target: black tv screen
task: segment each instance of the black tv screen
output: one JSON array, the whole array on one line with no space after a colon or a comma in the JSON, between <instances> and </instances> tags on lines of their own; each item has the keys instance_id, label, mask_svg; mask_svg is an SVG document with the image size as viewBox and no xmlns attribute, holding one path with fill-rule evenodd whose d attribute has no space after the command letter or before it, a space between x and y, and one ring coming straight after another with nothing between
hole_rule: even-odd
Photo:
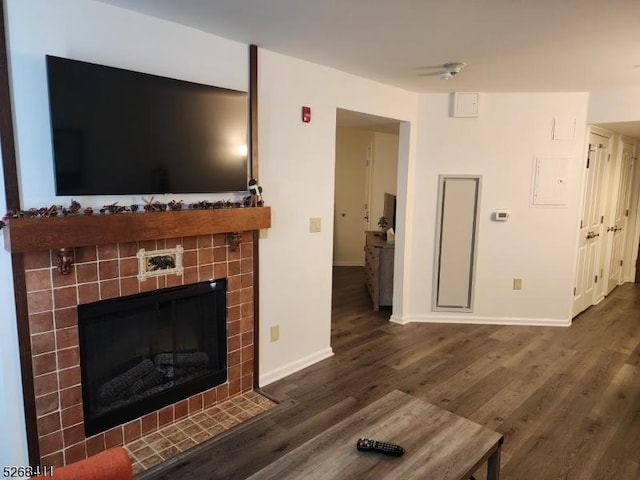
<instances>
[{"instance_id":1,"label":"black tv screen","mask_svg":"<svg viewBox=\"0 0 640 480\"><path fill-rule=\"evenodd\" d=\"M46 59L55 173L56 195L84 195L239 192L247 190L247 140L248 104L246 92L199 84L48 55Z\"/></svg>"}]
</instances>

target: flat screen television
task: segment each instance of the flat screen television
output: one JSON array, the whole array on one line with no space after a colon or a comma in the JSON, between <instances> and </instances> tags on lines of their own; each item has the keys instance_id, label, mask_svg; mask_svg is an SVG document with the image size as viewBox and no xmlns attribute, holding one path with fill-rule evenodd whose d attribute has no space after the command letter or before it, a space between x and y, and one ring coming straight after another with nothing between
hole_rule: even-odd
<instances>
[{"instance_id":1,"label":"flat screen television","mask_svg":"<svg viewBox=\"0 0 640 480\"><path fill-rule=\"evenodd\" d=\"M396 195L389 193L384 193L383 215L387 220L389 228L393 228L395 232L396 226Z\"/></svg>"},{"instance_id":2,"label":"flat screen television","mask_svg":"<svg viewBox=\"0 0 640 480\"><path fill-rule=\"evenodd\" d=\"M46 61L55 176L56 194L74 196L88 195L240 192L247 190L248 168L247 144L248 120L248 97L246 92L205 85L47 55Z\"/></svg>"}]
</instances>

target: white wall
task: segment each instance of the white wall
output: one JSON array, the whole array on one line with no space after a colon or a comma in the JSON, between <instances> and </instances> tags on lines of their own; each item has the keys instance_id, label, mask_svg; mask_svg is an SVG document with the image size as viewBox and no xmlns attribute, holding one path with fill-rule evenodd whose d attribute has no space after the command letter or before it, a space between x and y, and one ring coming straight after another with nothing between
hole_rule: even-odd
<instances>
[{"instance_id":1,"label":"white wall","mask_svg":"<svg viewBox=\"0 0 640 480\"><path fill-rule=\"evenodd\" d=\"M583 93L544 94L482 94L481 99L481 114L479 118L451 118L448 114L449 96L445 94L422 95L420 101L418 160L416 164L416 187L413 244L422 246L413 250L412 264L424 267L412 269L409 296L412 300L407 320L551 324L566 325L570 322L570 309L574 278L574 269L584 149L585 126L588 95ZM447 314L431 312L431 301L438 174L478 174L483 176L481 198L474 311L469 314ZM538 157L570 157L567 203L564 207L531 207L531 188L534 160ZM575 119L578 127L572 141L551 141L553 117ZM511 218L505 223L492 221L491 214L495 208L508 208L511 212ZM512 290L512 278L521 278L524 282L521 292Z\"/></svg>"},{"instance_id":2,"label":"white wall","mask_svg":"<svg viewBox=\"0 0 640 480\"><path fill-rule=\"evenodd\" d=\"M333 206L336 111L338 107L415 123L417 115L417 95L312 64L261 50L259 56L260 102L260 177L266 203L272 207L272 225L267 238L261 241L261 316L260 361L261 383L272 381L330 354L330 316ZM26 208L68 203L71 199L54 196L44 56L50 54L231 88L246 90L248 85L248 46L178 25L89 0L7 0L8 29L22 207ZM400 176L407 181L415 153L415 139L408 125L404 130L404 145ZM139 197L81 197L82 206L99 206L116 200L123 204L141 201ZM310 124L300 123L301 105L311 105L313 118ZM280 324L281 341L271 344L267 338L270 326ZM309 235L309 217L321 217L322 232ZM400 214L405 215L404 200L399 207ZM402 311L404 302L399 302L398 311Z\"/></svg>"},{"instance_id":3,"label":"white wall","mask_svg":"<svg viewBox=\"0 0 640 480\"><path fill-rule=\"evenodd\" d=\"M260 317L261 321L260 358L260 383L264 385L332 354L330 346L331 280L335 159L336 109L341 108L415 123L417 112L417 95L356 77L331 69L261 50L259 66L260 176L266 203L272 206L272 225L268 239L261 241L260 272ZM406 130L399 140L406 146L399 159L399 178L409 180L415 153L415 139ZM309 217L321 217L323 231L313 234L309 233ZM303 105L312 107L312 121L308 125L300 122L300 110ZM270 327L280 325L280 341L273 343L269 341ZM406 215L404 200L399 207L399 215ZM394 308L401 312L404 304L401 299ZM402 277L404 272L401 266L397 273Z\"/></svg>"},{"instance_id":4,"label":"white wall","mask_svg":"<svg viewBox=\"0 0 640 480\"><path fill-rule=\"evenodd\" d=\"M4 248L4 237L0 231L0 306L0 366L0 431L5 432L0 437L0 467L14 465L28 465L28 456L27 452L19 355L16 318L14 295L11 256ZM0 218L7 209L5 196L3 172L0 168Z\"/></svg>"},{"instance_id":5,"label":"white wall","mask_svg":"<svg viewBox=\"0 0 640 480\"><path fill-rule=\"evenodd\" d=\"M398 146L399 136L395 134L376 132L374 146L374 156L372 176L372 193L370 209L371 224L373 230L377 229L378 219L384 215L384 193L397 194L397 188ZM393 218L388 218L389 224L390 226Z\"/></svg>"},{"instance_id":6,"label":"white wall","mask_svg":"<svg viewBox=\"0 0 640 480\"><path fill-rule=\"evenodd\" d=\"M587 123L592 124L618 122L635 122L640 121L640 87L630 87L623 89L598 91L590 93Z\"/></svg>"},{"instance_id":7,"label":"white wall","mask_svg":"<svg viewBox=\"0 0 640 480\"><path fill-rule=\"evenodd\" d=\"M46 79L45 54L65 57L202 83L246 91L248 87L248 46L197 31L189 28L92 1L68 0L7 0L7 10L10 53L9 58L12 80L22 208L49 206L53 203L68 205L71 197L55 197ZM121 204L142 203L141 196L95 197L86 196L77 199L84 206L100 206L117 200ZM203 195L184 195L179 198L186 202L203 199ZM172 197L167 194L165 202Z\"/></svg>"}]
</instances>

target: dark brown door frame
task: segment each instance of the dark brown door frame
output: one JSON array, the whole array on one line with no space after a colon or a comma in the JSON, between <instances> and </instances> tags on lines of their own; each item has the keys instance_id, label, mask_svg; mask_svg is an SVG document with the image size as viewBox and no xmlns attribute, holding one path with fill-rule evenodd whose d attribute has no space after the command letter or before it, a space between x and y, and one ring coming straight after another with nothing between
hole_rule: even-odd
<instances>
[{"instance_id":1,"label":"dark brown door frame","mask_svg":"<svg viewBox=\"0 0 640 480\"><path fill-rule=\"evenodd\" d=\"M17 323L17 332L19 347L25 422L29 463L33 466L39 465L40 457L37 429L37 419L36 412L30 336L28 316L24 261L23 254L11 253ZM6 204L9 210L21 210L20 202L12 108L8 67L8 59L4 2L0 0L0 106L0 139Z\"/></svg>"}]
</instances>

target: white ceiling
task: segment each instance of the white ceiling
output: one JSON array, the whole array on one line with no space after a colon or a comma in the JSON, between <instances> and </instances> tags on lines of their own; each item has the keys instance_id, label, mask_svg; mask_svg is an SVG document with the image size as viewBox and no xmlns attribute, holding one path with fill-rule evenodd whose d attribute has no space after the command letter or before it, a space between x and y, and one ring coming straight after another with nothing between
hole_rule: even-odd
<instances>
[{"instance_id":1,"label":"white ceiling","mask_svg":"<svg viewBox=\"0 0 640 480\"><path fill-rule=\"evenodd\" d=\"M243 43L250 44L416 92L439 92L462 91L501 92L590 91L640 85L640 0L179 0L99 0L107 3L186 25ZM430 67L456 61L469 64L458 76L450 80L440 80L437 75L424 76L439 71Z\"/></svg>"}]
</instances>

